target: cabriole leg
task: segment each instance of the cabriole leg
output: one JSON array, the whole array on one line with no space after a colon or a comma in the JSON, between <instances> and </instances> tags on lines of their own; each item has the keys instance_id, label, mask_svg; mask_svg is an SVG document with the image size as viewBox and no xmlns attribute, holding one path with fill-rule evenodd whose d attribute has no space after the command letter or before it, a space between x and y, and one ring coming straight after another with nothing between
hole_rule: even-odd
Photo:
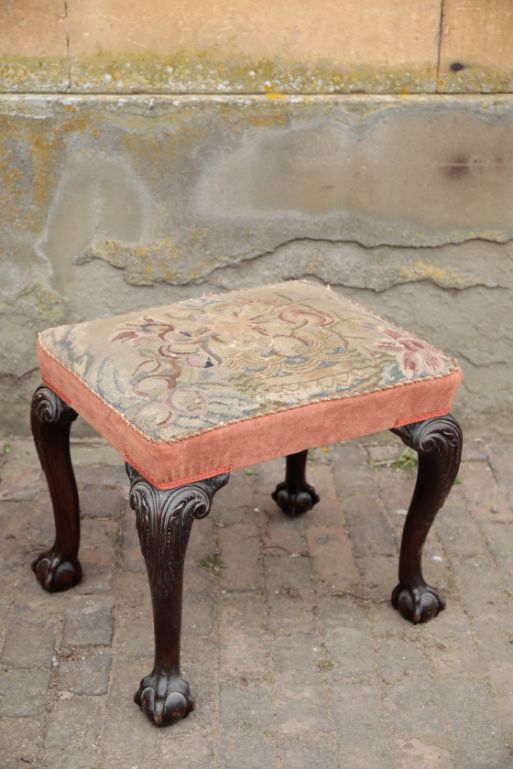
<instances>
[{"instance_id":1,"label":"cabriole leg","mask_svg":"<svg viewBox=\"0 0 513 769\"><path fill-rule=\"evenodd\" d=\"M278 484L272 496L280 508L290 517L296 517L307 512L319 501L319 497L314 488L306 482L306 465L308 452L306 450L294 454L288 455L286 459L286 477L285 481Z\"/></svg>"},{"instance_id":2,"label":"cabriole leg","mask_svg":"<svg viewBox=\"0 0 513 769\"><path fill-rule=\"evenodd\" d=\"M131 482L130 505L136 514L136 524L148 574L152 599L155 637L155 656L153 671L142 680L133 699L156 726L170 725L187 716L194 706L188 683L180 675L180 650L183 574L184 560L193 520L203 518L208 515L215 492L227 483L229 475L225 474L189 485L166 491L157 489L146 480L130 465L125 465Z\"/></svg>"},{"instance_id":3,"label":"cabriole leg","mask_svg":"<svg viewBox=\"0 0 513 769\"><path fill-rule=\"evenodd\" d=\"M69 441L71 424L78 416L76 412L66 404L49 387L41 386L36 389L32 400L31 413L31 427L37 451L46 479L53 507L55 523L55 540L51 549L39 555L31 565L40 584L49 592L63 591L80 582L82 574L81 566L77 558L80 540L80 519L78 494L70 454Z\"/></svg>"},{"instance_id":4,"label":"cabriole leg","mask_svg":"<svg viewBox=\"0 0 513 769\"><path fill-rule=\"evenodd\" d=\"M417 481L403 531L399 567L399 582L392 595L392 603L402 616L415 623L428 621L445 608L445 604L436 590L425 582L422 572L421 562L423 547L433 521L448 496L459 469L462 445L462 433L459 424L451 414L404 426L392 430L405 444L418 452L419 460Z\"/></svg>"}]
</instances>

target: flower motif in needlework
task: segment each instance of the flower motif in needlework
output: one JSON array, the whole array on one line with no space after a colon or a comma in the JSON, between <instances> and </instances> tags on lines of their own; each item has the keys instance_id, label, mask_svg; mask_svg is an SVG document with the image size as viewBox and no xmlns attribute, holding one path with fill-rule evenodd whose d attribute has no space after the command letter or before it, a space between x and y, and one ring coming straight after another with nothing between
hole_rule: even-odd
<instances>
[{"instance_id":1,"label":"flower motif in needlework","mask_svg":"<svg viewBox=\"0 0 513 769\"><path fill-rule=\"evenodd\" d=\"M387 339L380 339L377 344L377 348L396 354L397 360L404 375L409 378L424 372L428 374L435 374L443 370L447 365L447 359L437 350L427 343L415 337L404 334L393 328L384 329Z\"/></svg>"},{"instance_id":2,"label":"flower motif in needlework","mask_svg":"<svg viewBox=\"0 0 513 769\"><path fill-rule=\"evenodd\" d=\"M232 307L221 306L218 313L215 306L208 306L202 311L184 312L185 307L181 306L182 313L171 321L145 316L139 321L130 321L119 331L110 337L111 342L127 343L135 347L146 346L141 352L142 359L134 372L135 380L141 381L140 373L144 371L144 378L163 377L162 366L171 367L171 372L166 372L169 386L174 386L184 374L187 367L203 369L221 365L249 371L256 376L279 374L277 370L290 361L295 364L304 362L307 354L316 366L325 346L314 327L334 325L335 318L326 312L275 301L270 302L254 301Z\"/></svg>"}]
</instances>

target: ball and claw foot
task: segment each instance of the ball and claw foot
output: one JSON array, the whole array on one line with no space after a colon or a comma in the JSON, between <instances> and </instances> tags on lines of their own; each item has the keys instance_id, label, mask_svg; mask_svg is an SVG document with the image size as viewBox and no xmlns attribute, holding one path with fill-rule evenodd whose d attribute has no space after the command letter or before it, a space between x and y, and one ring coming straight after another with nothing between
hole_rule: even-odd
<instances>
[{"instance_id":1,"label":"ball and claw foot","mask_svg":"<svg viewBox=\"0 0 513 769\"><path fill-rule=\"evenodd\" d=\"M415 624L427 622L434 618L444 609L446 605L444 601L440 596L435 588L425 583L410 588L400 583L393 591L391 599L392 604L404 618Z\"/></svg>"},{"instance_id":2,"label":"ball and claw foot","mask_svg":"<svg viewBox=\"0 0 513 769\"><path fill-rule=\"evenodd\" d=\"M313 486L306 484L302 487L300 491L294 493L289 490L287 482L283 481L277 485L276 489L272 494L272 498L277 504L289 517L294 518L305 513L310 510L313 506L319 502L319 497Z\"/></svg>"},{"instance_id":3,"label":"ball and claw foot","mask_svg":"<svg viewBox=\"0 0 513 769\"><path fill-rule=\"evenodd\" d=\"M154 724L159 727L171 725L186 717L194 708L194 701L191 696L189 686L186 681L179 676L170 676L160 673L154 672L142 679L140 686L134 696L134 701Z\"/></svg>"},{"instance_id":4,"label":"ball and claw foot","mask_svg":"<svg viewBox=\"0 0 513 769\"><path fill-rule=\"evenodd\" d=\"M65 559L51 550L39 555L33 562L31 566L35 574L38 581L45 590L49 592L59 592L67 590L71 588L80 582L82 577L82 568L77 558Z\"/></svg>"}]
</instances>

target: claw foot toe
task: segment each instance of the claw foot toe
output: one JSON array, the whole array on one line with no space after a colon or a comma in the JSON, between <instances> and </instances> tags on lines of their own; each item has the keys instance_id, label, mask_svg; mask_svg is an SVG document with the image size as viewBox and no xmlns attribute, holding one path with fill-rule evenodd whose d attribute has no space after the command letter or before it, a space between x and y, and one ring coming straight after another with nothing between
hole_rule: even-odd
<instances>
[{"instance_id":1,"label":"claw foot toe","mask_svg":"<svg viewBox=\"0 0 513 769\"><path fill-rule=\"evenodd\" d=\"M32 569L35 573L37 579L43 588L49 592L58 592L67 590L79 583L82 577L82 570L78 559L74 558L66 559L52 551L49 551L38 556L32 563Z\"/></svg>"},{"instance_id":2,"label":"claw foot toe","mask_svg":"<svg viewBox=\"0 0 513 769\"><path fill-rule=\"evenodd\" d=\"M426 622L437 616L439 612L445 609L445 603L436 590L436 589L426 584L421 584L411 588L400 583L394 590L391 598L392 604L404 618L415 624L422 622Z\"/></svg>"},{"instance_id":3,"label":"claw foot toe","mask_svg":"<svg viewBox=\"0 0 513 769\"><path fill-rule=\"evenodd\" d=\"M290 517L296 517L307 512L319 501L319 497L313 486L306 484L297 492L290 491L286 482L280 482L272 494L272 498L282 510Z\"/></svg>"},{"instance_id":4,"label":"claw foot toe","mask_svg":"<svg viewBox=\"0 0 513 769\"><path fill-rule=\"evenodd\" d=\"M189 686L181 677L176 676L168 677L162 674L153 673L142 679L140 686L134 696L134 701L155 725L161 727L171 725L186 717L194 708L194 702L191 696Z\"/></svg>"}]
</instances>

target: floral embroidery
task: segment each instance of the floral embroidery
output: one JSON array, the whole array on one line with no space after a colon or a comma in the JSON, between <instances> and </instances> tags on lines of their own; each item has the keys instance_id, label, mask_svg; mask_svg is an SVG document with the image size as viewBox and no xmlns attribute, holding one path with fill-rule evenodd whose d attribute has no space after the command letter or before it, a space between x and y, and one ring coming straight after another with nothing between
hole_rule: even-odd
<instances>
[{"instance_id":1,"label":"floral embroidery","mask_svg":"<svg viewBox=\"0 0 513 769\"><path fill-rule=\"evenodd\" d=\"M446 375L456 368L453 360L438 350L331 291L306 282L294 281L276 285L190 300L172 305L49 330L40 336L46 348L140 430L154 440L165 442L193 435L221 424L321 400L350 396L429 377Z\"/></svg>"},{"instance_id":2,"label":"floral embroidery","mask_svg":"<svg viewBox=\"0 0 513 769\"><path fill-rule=\"evenodd\" d=\"M383 339L378 342L379 349L387 350L398 353L400 365L403 372L407 377L413 377L416 373L426 370L436 373L443 371L446 361L446 357L432 346L421 340L392 328L384 329L384 335L391 339Z\"/></svg>"}]
</instances>

